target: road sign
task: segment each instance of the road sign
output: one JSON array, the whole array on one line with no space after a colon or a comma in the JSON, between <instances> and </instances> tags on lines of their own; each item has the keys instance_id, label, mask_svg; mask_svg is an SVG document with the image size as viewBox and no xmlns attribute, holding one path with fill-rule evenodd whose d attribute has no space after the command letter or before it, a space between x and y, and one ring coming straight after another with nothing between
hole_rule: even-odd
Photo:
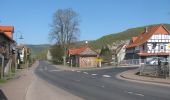
<instances>
[{"instance_id":1,"label":"road sign","mask_svg":"<svg viewBox=\"0 0 170 100\"><path fill-rule=\"evenodd\" d=\"M168 43L167 48L170 49L170 44L169 45Z\"/></svg>"},{"instance_id":2,"label":"road sign","mask_svg":"<svg viewBox=\"0 0 170 100\"><path fill-rule=\"evenodd\" d=\"M95 59L99 62L103 61L103 59L99 58Z\"/></svg>"}]
</instances>

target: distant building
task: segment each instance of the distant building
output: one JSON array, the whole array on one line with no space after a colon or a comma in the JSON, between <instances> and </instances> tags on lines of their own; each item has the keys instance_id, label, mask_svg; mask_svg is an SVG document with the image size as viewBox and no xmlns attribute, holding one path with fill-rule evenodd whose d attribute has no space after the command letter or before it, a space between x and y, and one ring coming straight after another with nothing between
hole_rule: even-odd
<instances>
[{"instance_id":1,"label":"distant building","mask_svg":"<svg viewBox=\"0 0 170 100\"><path fill-rule=\"evenodd\" d=\"M127 44L123 43L119 45L114 49L112 51L112 58L114 65L119 65L121 61L123 61L125 57L126 52L125 54L126 49L126 45Z\"/></svg>"},{"instance_id":2,"label":"distant building","mask_svg":"<svg viewBox=\"0 0 170 100\"><path fill-rule=\"evenodd\" d=\"M47 52L47 60L50 60L48 61L52 60L52 56L50 50L50 48Z\"/></svg>"},{"instance_id":3,"label":"distant building","mask_svg":"<svg viewBox=\"0 0 170 100\"><path fill-rule=\"evenodd\" d=\"M26 63L26 62L29 58L31 52L29 48L24 45L18 45L20 46L16 46L17 56L17 60L18 64Z\"/></svg>"},{"instance_id":4,"label":"distant building","mask_svg":"<svg viewBox=\"0 0 170 100\"><path fill-rule=\"evenodd\" d=\"M69 58L69 62L71 66L80 67L97 67L98 63L97 61L98 53L91 49L90 47L86 46L85 47L77 48L73 48L68 50Z\"/></svg>"},{"instance_id":5,"label":"distant building","mask_svg":"<svg viewBox=\"0 0 170 100\"><path fill-rule=\"evenodd\" d=\"M162 57L167 58L169 55L170 49L167 47L170 42L170 33L164 25L155 25L157 26L146 27L144 32L143 32L137 37L133 37L130 42L128 46L126 48L126 54L125 58L128 59L146 59L157 56L158 57Z\"/></svg>"}]
</instances>

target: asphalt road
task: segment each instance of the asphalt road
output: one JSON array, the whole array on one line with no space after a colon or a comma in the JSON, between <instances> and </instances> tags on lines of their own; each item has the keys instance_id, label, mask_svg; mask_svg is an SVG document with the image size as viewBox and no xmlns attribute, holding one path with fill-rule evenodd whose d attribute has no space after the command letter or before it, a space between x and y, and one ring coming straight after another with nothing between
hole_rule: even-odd
<instances>
[{"instance_id":1,"label":"asphalt road","mask_svg":"<svg viewBox=\"0 0 170 100\"><path fill-rule=\"evenodd\" d=\"M161 86L151 85L120 80L116 78L116 74L129 69L131 68L115 68L98 70L80 71L76 71L72 70L70 71L62 70L58 69L51 65L45 62L41 61L40 61L39 65L35 71L36 75L45 80L49 83L61 88L69 92L86 100L170 100L170 87L165 87ZM70 100L72 100L71 97Z\"/></svg>"}]
</instances>

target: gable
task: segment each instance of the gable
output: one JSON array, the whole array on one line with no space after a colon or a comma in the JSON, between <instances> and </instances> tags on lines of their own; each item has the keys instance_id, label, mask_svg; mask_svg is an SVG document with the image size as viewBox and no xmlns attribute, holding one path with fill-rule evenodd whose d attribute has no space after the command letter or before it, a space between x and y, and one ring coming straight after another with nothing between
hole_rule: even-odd
<instances>
[{"instance_id":1,"label":"gable","mask_svg":"<svg viewBox=\"0 0 170 100\"><path fill-rule=\"evenodd\" d=\"M89 48L85 49L82 53L81 51L80 55L98 55L96 52Z\"/></svg>"},{"instance_id":2,"label":"gable","mask_svg":"<svg viewBox=\"0 0 170 100\"><path fill-rule=\"evenodd\" d=\"M160 26L155 32L154 34L156 35L161 34L168 35L169 33L169 32L164 26Z\"/></svg>"}]
</instances>

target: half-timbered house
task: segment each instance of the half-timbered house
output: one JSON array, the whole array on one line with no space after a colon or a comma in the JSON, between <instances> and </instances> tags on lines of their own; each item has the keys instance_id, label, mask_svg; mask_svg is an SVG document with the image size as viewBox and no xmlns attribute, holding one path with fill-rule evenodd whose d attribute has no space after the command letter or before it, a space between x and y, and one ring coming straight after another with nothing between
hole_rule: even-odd
<instances>
[{"instance_id":1,"label":"half-timbered house","mask_svg":"<svg viewBox=\"0 0 170 100\"><path fill-rule=\"evenodd\" d=\"M167 58L169 55L170 49L167 47L170 42L170 33L164 25L158 25L154 26L146 27L144 32L143 32L137 37L133 37L129 44L126 48L126 57L124 58L129 59L145 59L153 57L162 57Z\"/></svg>"}]
</instances>

